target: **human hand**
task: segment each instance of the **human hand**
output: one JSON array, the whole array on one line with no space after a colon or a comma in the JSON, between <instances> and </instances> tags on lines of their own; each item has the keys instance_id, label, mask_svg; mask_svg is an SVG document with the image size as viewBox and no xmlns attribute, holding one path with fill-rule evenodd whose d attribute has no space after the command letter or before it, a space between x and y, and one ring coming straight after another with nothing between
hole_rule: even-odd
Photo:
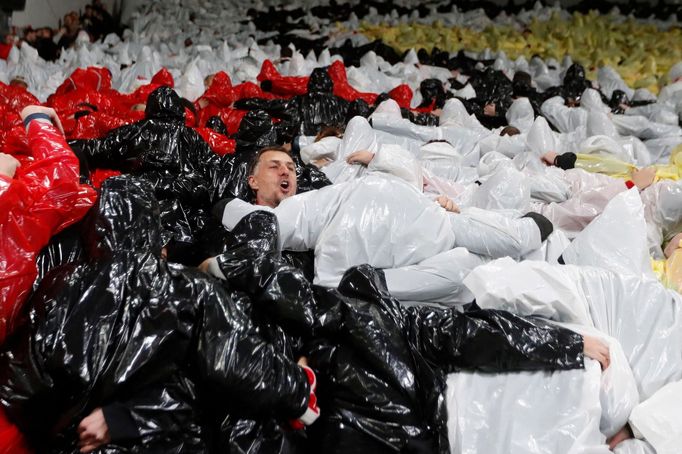
<instances>
[{"instance_id":1,"label":"human hand","mask_svg":"<svg viewBox=\"0 0 682 454\"><path fill-rule=\"evenodd\" d=\"M608 446L609 444L609 449L613 451L621 442L625 440L634 438L631 430L627 424L621 429L617 433L607 440Z\"/></svg>"},{"instance_id":2,"label":"human hand","mask_svg":"<svg viewBox=\"0 0 682 454\"><path fill-rule=\"evenodd\" d=\"M101 408L96 408L92 413L82 420L78 427L80 453L87 453L93 451L103 445L107 444L111 441L107 424L103 412Z\"/></svg>"},{"instance_id":3,"label":"human hand","mask_svg":"<svg viewBox=\"0 0 682 454\"><path fill-rule=\"evenodd\" d=\"M556 159L558 155L555 151L550 151L541 156L541 160L545 165L549 166L553 166Z\"/></svg>"},{"instance_id":4,"label":"human hand","mask_svg":"<svg viewBox=\"0 0 682 454\"><path fill-rule=\"evenodd\" d=\"M361 150L352 153L346 158L347 164L359 164L367 166L372 160L375 154L366 150Z\"/></svg>"},{"instance_id":5,"label":"human hand","mask_svg":"<svg viewBox=\"0 0 682 454\"><path fill-rule=\"evenodd\" d=\"M205 259L198 267L199 270L205 273L210 274L209 271L209 264L213 257L208 257L210 258Z\"/></svg>"},{"instance_id":6,"label":"human hand","mask_svg":"<svg viewBox=\"0 0 682 454\"><path fill-rule=\"evenodd\" d=\"M590 336L584 336L584 355L589 358L596 360L601 364L602 370L606 370L609 366L610 362L610 354L608 346L598 338Z\"/></svg>"},{"instance_id":7,"label":"human hand","mask_svg":"<svg viewBox=\"0 0 682 454\"><path fill-rule=\"evenodd\" d=\"M444 195L440 195L436 200L440 206L446 210L446 211L456 213L460 213L460 210L458 206L450 199L446 196Z\"/></svg>"},{"instance_id":8,"label":"human hand","mask_svg":"<svg viewBox=\"0 0 682 454\"><path fill-rule=\"evenodd\" d=\"M633 182L638 188L641 191L645 189L650 186L654 182L656 174L656 169L652 167L648 167L641 169L637 170L633 170L631 178Z\"/></svg>"},{"instance_id":9,"label":"human hand","mask_svg":"<svg viewBox=\"0 0 682 454\"><path fill-rule=\"evenodd\" d=\"M673 254L678 248L682 247L682 233L679 233L673 237L664 250L664 254L666 258L670 258Z\"/></svg>"},{"instance_id":10,"label":"human hand","mask_svg":"<svg viewBox=\"0 0 682 454\"><path fill-rule=\"evenodd\" d=\"M327 158L319 158L321 159L312 160L310 163L317 167L318 169L322 168L332 162L332 160Z\"/></svg>"},{"instance_id":11,"label":"human hand","mask_svg":"<svg viewBox=\"0 0 682 454\"><path fill-rule=\"evenodd\" d=\"M307 358L301 357L298 362L299 366L304 370L308 384L310 388L310 392L306 411L298 419L290 421L291 428L295 430L301 430L306 426L313 424L318 418L320 414L320 410L317 404L317 398L316 393L317 385L316 376L313 370L306 365L307 364ZM302 361L306 363L302 365Z\"/></svg>"},{"instance_id":12,"label":"human hand","mask_svg":"<svg viewBox=\"0 0 682 454\"><path fill-rule=\"evenodd\" d=\"M22 110L20 114L22 121L26 119L30 115L37 113L41 113L47 115L58 130L64 135L64 131L60 120L57 114L54 109L46 107L34 105L29 105Z\"/></svg>"},{"instance_id":13,"label":"human hand","mask_svg":"<svg viewBox=\"0 0 682 454\"><path fill-rule=\"evenodd\" d=\"M17 168L21 166L20 162L10 155L4 153L0 153L0 174L13 178L15 174Z\"/></svg>"}]
</instances>

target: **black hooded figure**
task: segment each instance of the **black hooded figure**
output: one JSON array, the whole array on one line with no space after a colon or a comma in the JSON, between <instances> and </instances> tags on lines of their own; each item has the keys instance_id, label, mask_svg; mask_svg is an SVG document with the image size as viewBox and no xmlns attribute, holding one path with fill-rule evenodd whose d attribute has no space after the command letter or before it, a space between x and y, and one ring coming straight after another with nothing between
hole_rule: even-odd
<instances>
[{"instance_id":1,"label":"black hooded figure","mask_svg":"<svg viewBox=\"0 0 682 454\"><path fill-rule=\"evenodd\" d=\"M161 219L164 230L163 243L169 245L169 254L185 249L196 241L195 234L206 224L207 210L216 196L215 191L224 175L220 170L221 158L214 153L198 133L184 124L185 113L180 96L171 87L159 87L148 97L144 120L115 129L102 139L74 141L70 144L85 156L91 168L102 168L113 169L136 176L150 183L161 206ZM180 256L177 261L187 262Z\"/></svg>"},{"instance_id":2,"label":"black hooded figure","mask_svg":"<svg viewBox=\"0 0 682 454\"><path fill-rule=\"evenodd\" d=\"M27 305L28 319L24 329L10 339L0 357L0 400L7 415L36 446L38 452L78 453L78 423L95 409L102 407L112 440L105 452L130 453L211 453L211 427L219 425L225 414L268 417L283 423L301 416L307 407L310 390L304 370L264 341L230 293L200 271L166 263L161 257L159 207L149 184L128 175L105 180L99 200L84 222L86 259L57 267L49 273Z\"/></svg>"},{"instance_id":3,"label":"black hooded figure","mask_svg":"<svg viewBox=\"0 0 682 454\"><path fill-rule=\"evenodd\" d=\"M564 98L568 100L572 100L579 103L581 97L586 88L592 88L590 81L586 79L585 70L583 66L577 63L574 63L568 68L564 77L563 86L561 90L561 93Z\"/></svg>"},{"instance_id":4,"label":"black hooded figure","mask_svg":"<svg viewBox=\"0 0 682 454\"><path fill-rule=\"evenodd\" d=\"M315 68L311 74L308 83L308 92L304 95L298 96L294 98L294 105L290 106L297 109L300 116L300 133L304 135L313 136L317 134L323 126L330 126L344 128L345 124L346 113L348 109L349 102L333 94L333 82L328 73L327 68Z\"/></svg>"},{"instance_id":5,"label":"black hooded figure","mask_svg":"<svg viewBox=\"0 0 682 454\"><path fill-rule=\"evenodd\" d=\"M248 110L264 110L273 117L281 120L276 126L278 133L279 143L289 142L297 135L316 136L322 127L329 126L344 128L346 116L349 106L349 102L333 94L333 82L326 68L315 68L309 77L306 94L293 97L289 100L276 99L272 100L256 99L243 99L234 104L236 108Z\"/></svg>"}]
</instances>

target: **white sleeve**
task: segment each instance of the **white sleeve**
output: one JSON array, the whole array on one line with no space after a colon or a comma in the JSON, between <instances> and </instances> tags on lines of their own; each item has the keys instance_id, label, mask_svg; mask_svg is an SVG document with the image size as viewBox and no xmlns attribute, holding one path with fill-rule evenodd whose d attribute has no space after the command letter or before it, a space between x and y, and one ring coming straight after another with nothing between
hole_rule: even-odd
<instances>
[{"instance_id":1,"label":"white sleeve","mask_svg":"<svg viewBox=\"0 0 682 454\"><path fill-rule=\"evenodd\" d=\"M222 224L230 231L245 217L251 213L257 211L264 211L273 212L274 210L270 207L251 204L240 199L235 198L226 205L222 217Z\"/></svg>"},{"instance_id":2,"label":"white sleeve","mask_svg":"<svg viewBox=\"0 0 682 454\"><path fill-rule=\"evenodd\" d=\"M341 139L334 137L326 137L318 141L301 148L300 152L301 158L304 163L308 164L312 161L320 159L324 159L335 160L337 157L339 147L341 143Z\"/></svg>"},{"instance_id":3,"label":"white sleeve","mask_svg":"<svg viewBox=\"0 0 682 454\"><path fill-rule=\"evenodd\" d=\"M407 119L401 118L396 118L384 114L380 115L372 116L372 128L402 137L414 139L422 143L432 140L439 140L443 139L443 135L441 129L437 127L416 125Z\"/></svg>"},{"instance_id":4,"label":"white sleeve","mask_svg":"<svg viewBox=\"0 0 682 454\"><path fill-rule=\"evenodd\" d=\"M630 416L630 425L636 438L645 439L652 445L659 454L679 452L680 443L682 443L682 381L678 381L667 384L648 399L635 407Z\"/></svg>"},{"instance_id":5,"label":"white sleeve","mask_svg":"<svg viewBox=\"0 0 682 454\"><path fill-rule=\"evenodd\" d=\"M562 133L569 133L586 124L587 120L587 111L579 108L571 108L564 105L564 98L557 96L546 100L541 107L541 111L554 126Z\"/></svg>"},{"instance_id":6,"label":"white sleeve","mask_svg":"<svg viewBox=\"0 0 682 454\"><path fill-rule=\"evenodd\" d=\"M553 202L557 203L564 202L571 197L571 190L569 184L565 182L560 173L556 172L533 172L528 175L528 179L530 187L530 194L532 199L549 203Z\"/></svg>"},{"instance_id":7,"label":"white sleeve","mask_svg":"<svg viewBox=\"0 0 682 454\"><path fill-rule=\"evenodd\" d=\"M322 217L329 212L329 207L325 207L324 203L330 198L325 196L325 191L309 191L286 199L276 208L251 204L239 199L234 199L227 204L223 213L222 223L230 231L245 217L249 214L256 211L267 211L275 214L279 228L279 250L303 251L314 248L317 237L318 231L324 221ZM322 192L322 197L317 196Z\"/></svg>"},{"instance_id":8,"label":"white sleeve","mask_svg":"<svg viewBox=\"0 0 682 454\"><path fill-rule=\"evenodd\" d=\"M551 320L588 325L592 325L587 298L576 283L577 273L571 266L554 265L538 261L530 261L516 262L508 257L490 262L473 270L463 281L475 297L478 305L483 309L501 309L523 316L537 316Z\"/></svg>"},{"instance_id":9,"label":"white sleeve","mask_svg":"<svg viewBox=\"0 0 682 454\"><path fill-rule=\"evenodd\" d=\"M601 188L612 187L619 192L621 192L627 189L624 181L610 176L601 174L594 172L588 172L579 168L575 168L564 171L562 175L563 180L571 186L571 193L575 196L582 192L594 190L596 188Z\"/></svg>"},{"instance_id":10,"label":"white sleeve","mask_svg":"<svg viewBox=\"0 0 682 454\"><path fill-rule=\"evenodd\" d=\"M475 268L485 262L485 258L469 252L464 248L455 248L434 256L414 265L397 268L384 269L387 287L391 294L399 300L403 302L434 303L449 305L466 304L474 300L473 294L463 284L464 278Z\"/></svg>"},{"instance_id":11,"label":"white sleeve","mask_svg":"<svg viewBox=\"0 0 682 454\"><path fill-rule=\"evenodd\" d=\"M420 163L413 157L411 153L399 146L395 145L383 144L375 154L368 166L368 171L377 171L391 174L404 180L416 187L419 191L423 191L423 176Z\"/></svg>"},{"instance_id":12,"label":"white sleeve","mask_svg":"<svg viewBox=\"0 0 682 454\"><path fill-rule=\"evenodd\" d=\"M281 250L304 251L315 249L320 235L338 209L348 184L344 183L339 183L318 190L314 190L285 199L274 211L278 219L280 234L279 242Z\"/></svg>"}]
</instances>

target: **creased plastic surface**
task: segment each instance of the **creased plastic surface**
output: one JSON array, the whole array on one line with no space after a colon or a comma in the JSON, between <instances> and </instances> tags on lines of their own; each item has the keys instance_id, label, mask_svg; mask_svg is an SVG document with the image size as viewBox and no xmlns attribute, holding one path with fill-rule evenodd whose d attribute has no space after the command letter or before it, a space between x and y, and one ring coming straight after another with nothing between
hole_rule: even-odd
<instances>
[{"instance_id":1,"label":"creased plastic surface","mask_svg":"<svg viewBox=\"0 0 682 454\"><path fill-rule=\"evenodd\" d=\"M47 275L30 303L29 324L23 332L15 337L2 357L3 366L0 375L0 392L5 410L32 442L53 450L72 450L77 444L75 427L93 408L113 402L123 403L136 422L140 438L131 442L135 450L180 450L184 452L203 452L207 449L197 412L198 408L215 408L218 415L231 411L286 419L299 417L305 408L309 392L307 381L301 368L278 352L260 337L250 319L227 292L196 271L167 263L159 258L161 233L158 205L149 184L130 177L117 177L105 181L98 204L87 219L87 263L70 263L57 268ZM35 409L41 409L42 418L35 418Z\"/></svg>"},{"instance_id":2,"label":"creased plastic surface","mask_svg":"<svg viewBox=\"0 0 682 454\"><path fill-rule=\"evenodd\" d=\"M96 192L88 185L81 185L78 160L61 135L53 126L34 121L29 126L28 135L29 155L17 156L22 163L13 179L0 175L0 345L14 328L19 313L37 274L35 259L42 248L47 245L53 235L81 219L96 199Z\"/></svg>"},{"instance_id":3,"label":"creased plastic surface","mask_svg":"<svg viewBox=\"0 0 682 454\"><path fill-rule=\"evenodd\" d=\"M677 381L666 385L649 398L634 409L630 417L630 423L634 430L654 447L657 454L671 454L679 450L679 444L682 440L682 420L681 416L682 406L682 381Z\"/></svg>"},{"instance_id":4,"label":"creased plastic surface","mask_svg":"<svg viewBox=\"0 0 682 454\"><path fill-rule=\"evenodd\" d=\"M537 321L525 320L500 311L478 311L463 315L457 311L426 308L403 308L388 293L380 272L368 266L355 267L344 274L338 289L310 286L298 273L282 264L277 254L272 253L277 246L277 221L271 213L254 211L242 218L232 231L237 242L219 257L220 268L229 282L263 295L255 310L264 311L290 333L312 331L304 351L318 374L322 417L311 429L311 442L322 451L332 453L371 448L383 451L405 449L409 446L421 446L429 452L447 452L441 391L443 378L436 369L473 368L488 370L564 369L579 368L582 363L582 338L574 333ZM311 318L295 316L309 312ZM507 336L510 329L516 334Z\"/></svg>"},{"instance_id":5,"label":"creased plastic surface","mask_svg":"<svg viewBox=\"0 0 682 454\"><path fill-rule=\"evenodd\" d=\"M644 208L637 189L633 188L616 196L606 207L603 213L585 228L566 249L563 254L565 263L569 264L595 266L614 271L621 274L652 275L650 264L649 249L646 239L647 235L647 228L644 216ZM627 244L627 248L622 247Z\"/></svg>"}]
</instances>

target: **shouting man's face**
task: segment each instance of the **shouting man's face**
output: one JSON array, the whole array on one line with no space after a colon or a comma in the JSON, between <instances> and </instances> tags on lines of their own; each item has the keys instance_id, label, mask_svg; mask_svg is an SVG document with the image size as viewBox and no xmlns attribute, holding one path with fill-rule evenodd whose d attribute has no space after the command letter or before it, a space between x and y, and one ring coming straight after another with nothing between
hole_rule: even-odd
<instances>
[{"instance_id":1,"label":"shouting man's face","mask_svg":"<svg viewBox=\"0 0 682 454\"><path fill-rule=\"evenodd\" d=\"M256 195L256 204L259 205L269 206L273 208L277 207L282 200L295 194L297 189L296 174L296 169L295 164L290 155L281 151L272 150L263 152L248 180L249 185Z\"/></svg>"}]
</instances>

